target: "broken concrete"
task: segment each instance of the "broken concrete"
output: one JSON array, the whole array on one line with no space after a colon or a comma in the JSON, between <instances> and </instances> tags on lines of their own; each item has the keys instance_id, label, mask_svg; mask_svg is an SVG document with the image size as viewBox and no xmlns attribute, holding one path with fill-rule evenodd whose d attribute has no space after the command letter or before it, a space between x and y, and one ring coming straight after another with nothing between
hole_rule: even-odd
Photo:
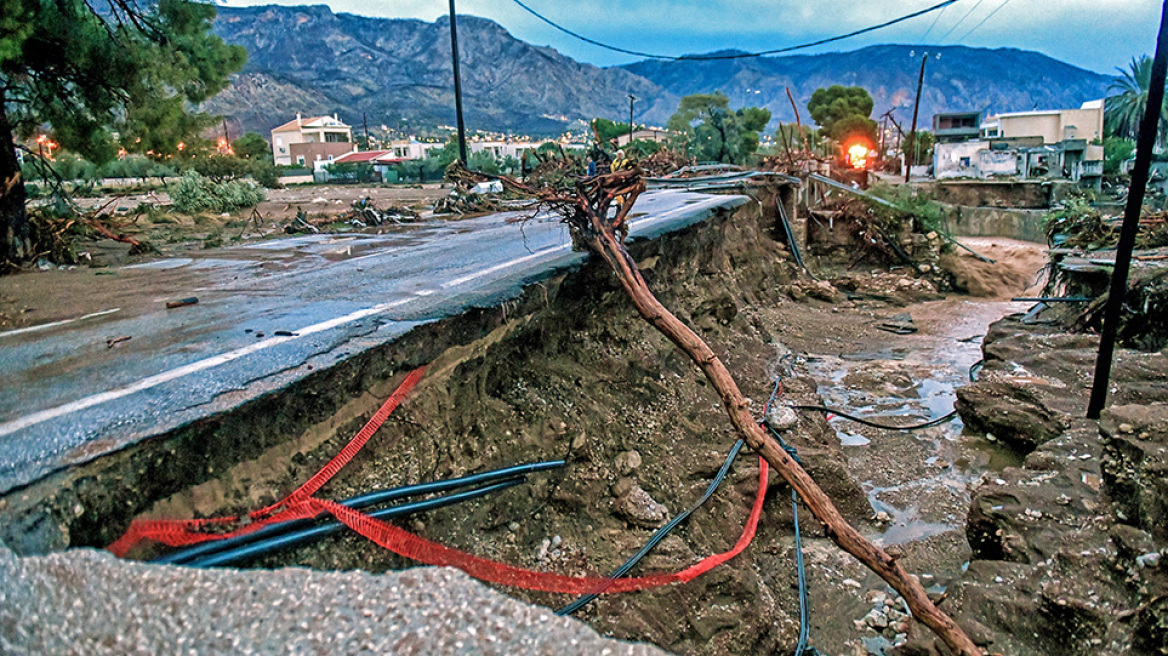
<instances>
[{"instance_id":1,"label":"broken concrete","mask_svg":"<svg viewBox=\"0 0 1168 656\"><path fill-rule=\"evenodd\" d=\"M152 566L118 559L109 554L85 549L36 557L19 557L0 545L0 652L14 656L75 653L93 655L185 653L210 654L289 654L512 655L610 655L647 656L666 653L652 645L624 643L600 636L585 624L495 592L456 569L420 568L378 575L361 572L318 572L290 567L272 571L204 570L172 566Z\"/></svg>"}]
</instances>

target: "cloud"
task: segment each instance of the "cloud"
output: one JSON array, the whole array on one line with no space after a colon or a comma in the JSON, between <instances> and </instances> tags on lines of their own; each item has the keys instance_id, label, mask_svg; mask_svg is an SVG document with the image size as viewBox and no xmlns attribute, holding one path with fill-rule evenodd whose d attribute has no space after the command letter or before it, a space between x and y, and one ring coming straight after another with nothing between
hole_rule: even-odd
<instances>
[{"instance_id":1,"label":"cloud","mask_svg":"<svg viewBox=\"0 0 1168 656\"><path fill-rule=\"evenodd\" d=\"M556 22L597 40L630 49L676 55L722 49L764 50L806 42L865 27L936 4L937 0L611 0L523 0ZM1079 66L1107 72L1136 55L1153 52L1161 5L1157 0L960 0L940 13L929 14L872 34L820 48L824 50L849 50L877 43L922 43L923 36L930 45L945 37L939 45L967 45L989 47L1013 47L1036 50ZM457 0L458 13L482 16L497 21L518 38L541 45L549 45L577 59L603 65L629 62L635 59L580 42L549 27L508 0ZM440 0L328 0L334 11L374 16L432 20L447 12L448 4ZM269 4L272 0L226 0L229 5ZM283 5L306 4L292 0L273 0Z\"/></svg>"}]
</instances>

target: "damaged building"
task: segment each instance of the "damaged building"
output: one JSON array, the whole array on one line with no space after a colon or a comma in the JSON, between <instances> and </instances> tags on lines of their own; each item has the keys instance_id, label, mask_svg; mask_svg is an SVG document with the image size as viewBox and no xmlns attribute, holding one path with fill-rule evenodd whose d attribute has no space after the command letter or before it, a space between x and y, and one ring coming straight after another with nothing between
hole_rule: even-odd
<instances>
[{"instance_id":1,"label":"damaged building","mask_svg":"<svg viewBox=\"0 0 1168 656\"><path fill-rule=\"evenodd\" d=\"M971 120L977 113L938 114L934 118L934 129L939 138L934 151L934 174L937 179L1012 177L1024 179L1066 179L1089 186L1099 186L1103 171L1103 137L1104 100L1085 102L1079 109L1040 110L992 115L982 120L976 130L972 129Z\"/></svg>"}]
</instances>

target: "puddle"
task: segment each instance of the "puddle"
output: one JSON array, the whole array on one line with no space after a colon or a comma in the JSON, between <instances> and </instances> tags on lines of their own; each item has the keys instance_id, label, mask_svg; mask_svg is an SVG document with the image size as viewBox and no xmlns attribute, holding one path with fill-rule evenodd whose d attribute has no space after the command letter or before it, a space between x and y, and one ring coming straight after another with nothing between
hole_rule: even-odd
<instances>
[{"instance_id":1,"label":"puddle","mask_svg":"<svg viewBox=\"0 0 1168 656\"><path fill-rule=\"evenodd\" d=\"M969 340L970 334L983 334L988 324L1017 309L1013 303L948 300L914 306L911 313L921 332L901 337L904 344L839 355L808 356L803 365L807 373L819 382L819 392L826 404L860 417L880 417L881 423L919 423L943 416L953 411L956 388L969 382L969 368L982 357L980 340ZM860 478L874 513L887 520L882 534L871 536L888 545L919 541L950 531L963 532L972 483L986 472L1020 465L1020 457L979 436L967 435L959 418L937 427L911 432L872 428L835 416L831 421L853 471Z\"/></svg>"}]
</instances>

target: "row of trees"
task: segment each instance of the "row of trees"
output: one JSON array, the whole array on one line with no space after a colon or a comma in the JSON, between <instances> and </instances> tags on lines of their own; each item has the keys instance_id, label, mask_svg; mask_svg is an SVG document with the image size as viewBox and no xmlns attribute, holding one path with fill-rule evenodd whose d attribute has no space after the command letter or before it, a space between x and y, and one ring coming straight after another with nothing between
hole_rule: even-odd
<instances>
[{"instance_id":1,"label":"row of trees","mask_svg":"<svg viewBox=\"0 0 1168 656\"><path fill-rule=\"evenodd\" d=\"M230 74L242 68L247 52L241 47L228 45L208 30L217 11L213 5L190 0L163 0L140 4L133 0L0 0L0 268L16 264L31 256L24 179L15 152L19 140L33 137L45 124L51 125L56 143L98 165L116 157L119 147L131 153L176 154L180 144L209 127L215 119L189 109L222 90Z\"/></svg>"}]
</instances>

